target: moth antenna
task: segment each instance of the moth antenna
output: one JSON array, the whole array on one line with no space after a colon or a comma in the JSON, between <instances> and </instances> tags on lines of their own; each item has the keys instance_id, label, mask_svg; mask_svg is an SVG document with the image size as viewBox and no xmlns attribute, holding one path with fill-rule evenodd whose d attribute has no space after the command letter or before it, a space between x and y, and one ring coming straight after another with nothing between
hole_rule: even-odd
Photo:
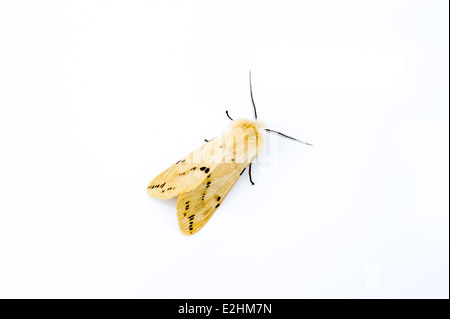
<instances>
[{"instance_id":1,"label":"moth antenna","mask_svg":"<svg viewBox=\"0 0 450 319\"><path fill-rule=\"evenodd\" d=\"M251 75L251 71L249 71L249 75L250 89L251 98L253 106L254 113L254 117L256 121L257 119L257 114L256 107L254 101L252 92Z\"/></svg>"},{"instance_id":2,"label":"moth antenna","mask_svg":"<svg viewBox=\"0 0 450 319\"><path fill-rule=\"evenodd\" d=\"M227 112L225 112L228 118L233 121L233 120L229 114L227 110L225 111Z\"/></svg>"},{"instance_id":3,"label":"moth antenna","mask_svg":"<svg viewBox=\"0 0 450 319\"><path fill-rule=\"evenodd\" d=\"M267 132L277 134L281 136L298 142L311 146L313 146L312 144L299 140L295 138L291 137L279 132L269 129L265 129Z\"/></svg>"}]
</instances>

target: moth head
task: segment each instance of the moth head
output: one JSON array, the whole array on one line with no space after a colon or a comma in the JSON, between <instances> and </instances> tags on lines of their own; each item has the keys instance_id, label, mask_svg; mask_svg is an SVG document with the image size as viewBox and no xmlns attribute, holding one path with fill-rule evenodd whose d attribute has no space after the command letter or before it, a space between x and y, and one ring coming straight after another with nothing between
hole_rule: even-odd
<instances>
[{"instance_id":1,"label":"moth head","mask_svg":"<svg viewBox=\"0 0 450 319\"><path fill-rule=\"evenodd\" d=\"M258 132L265 129L265 124L261 121L253 121L245 119L239 119L233 121L230 126L234 129L239 129L243 131L244 133L247 132L247 134L252 134L252 132Z\"/></svg>"}]
</instances>

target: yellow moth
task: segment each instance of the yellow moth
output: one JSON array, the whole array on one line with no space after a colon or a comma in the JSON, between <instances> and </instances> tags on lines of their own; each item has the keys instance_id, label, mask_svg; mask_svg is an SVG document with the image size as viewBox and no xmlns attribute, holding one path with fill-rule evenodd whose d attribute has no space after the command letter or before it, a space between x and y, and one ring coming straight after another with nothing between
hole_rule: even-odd
<instances>
[{"instance_id":1,"label":"yellow moth","mask_svg":"<svg viewBox=\"0 0 450 319\"><path fill-rule=\"evenodd\" d=\"M257 120L256 108L253 98L250 73L250 91L255 121L243 119L233 120L226 111L226 115L233 121L228 129L221 135L209 141L199 148L178 161L155 178L149 185L147 189L149 196L166 199L178 196L177 205L177 215L181 232L186 235L192 235L202 228L220 205L245 169L249 166L249 175L251 183L254 184L251 178L251 165L255 158L263 151L265 143L264 132L275 133L279 135L302 143L309 144L273 130L266 129L264 123Z\"/></svg>"}]
</instances>

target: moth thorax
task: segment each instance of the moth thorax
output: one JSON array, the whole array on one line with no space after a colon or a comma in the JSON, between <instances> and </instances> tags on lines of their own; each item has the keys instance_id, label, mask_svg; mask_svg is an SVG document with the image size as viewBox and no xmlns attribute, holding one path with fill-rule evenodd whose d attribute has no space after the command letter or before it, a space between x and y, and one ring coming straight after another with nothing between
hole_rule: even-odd
<instances>
[{"instance_id":1,"label":"moth thorax","mask_svg":"<svg viewBox=\"0 0 450 319\"><path fill-rule=\"evenodd\" d=\"M265 141L264 140L264 130L265 126L263 122L259 121L251 121L243 119L233 121L231 126L233 139L233 145L235 148L235 152L237 161L241 162L246 162L251 163L258 154L263 150Z\"/></svg>"}]
</instances>

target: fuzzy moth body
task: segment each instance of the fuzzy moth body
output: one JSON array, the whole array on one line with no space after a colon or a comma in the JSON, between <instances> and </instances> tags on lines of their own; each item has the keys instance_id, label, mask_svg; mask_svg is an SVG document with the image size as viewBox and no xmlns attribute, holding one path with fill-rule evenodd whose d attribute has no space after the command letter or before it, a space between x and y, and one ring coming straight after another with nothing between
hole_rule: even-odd
<instances>
[{"instance_id":1,"label":"fuzzy moth body","mask_svg":"<svg viewBox=\"0 0 450 319\"><path fill-rule=\"evenodd\" d=\"M181 232L186 235L192 235L201 229L219 207L224 199L238 179L245 168L251 164L264 148L265 143L264 134L265 125L260 121L253 121L241 119L233 121L227 130L221 135L208 142L174 164L159 175L150 183L147 189L149 195L157 198L168 199L178 195L177 208L177 215Z\"/></svg>"}]
</instances>

